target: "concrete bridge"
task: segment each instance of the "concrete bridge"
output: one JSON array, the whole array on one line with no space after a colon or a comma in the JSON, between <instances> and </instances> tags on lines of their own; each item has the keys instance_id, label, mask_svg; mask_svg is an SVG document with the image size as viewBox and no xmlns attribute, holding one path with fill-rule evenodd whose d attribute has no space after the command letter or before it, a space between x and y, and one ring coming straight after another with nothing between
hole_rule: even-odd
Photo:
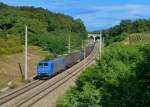
<instances>
[{"instance_id":1,"label":"concrete bridge","mask_svg":"<svg viewBox=\"0 0 150 107\"><path fill-rule=\"evenodd\" d=\"M100 39L101 36L102 38L102 33L98 34L88 34L88 38L93 40L94 42Z\"/></svg>"}]
</instances>

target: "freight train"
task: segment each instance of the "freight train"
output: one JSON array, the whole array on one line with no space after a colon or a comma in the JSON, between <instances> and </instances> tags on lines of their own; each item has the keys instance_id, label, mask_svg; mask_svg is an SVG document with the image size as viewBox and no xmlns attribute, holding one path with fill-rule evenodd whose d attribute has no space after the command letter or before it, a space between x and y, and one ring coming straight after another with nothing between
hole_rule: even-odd
<instances>
[{"instance_id":1,"label":"freight train","mask_svg":"<svg viewBox=\"0 0 150 107\"><path fill-rule=\"evenodd\" d=\"M71 53L63 56L62 56L52 59L45 60L39 61L39 63L37 65L37 78L43 79L45 78L49 78L63 71L64 71L80 61L84 59L84 50L83 48L78 52ZM86 47L85 52L86 57L91 53L94 47L94 44L91 45Z\"/></svg>"}]
</instances>

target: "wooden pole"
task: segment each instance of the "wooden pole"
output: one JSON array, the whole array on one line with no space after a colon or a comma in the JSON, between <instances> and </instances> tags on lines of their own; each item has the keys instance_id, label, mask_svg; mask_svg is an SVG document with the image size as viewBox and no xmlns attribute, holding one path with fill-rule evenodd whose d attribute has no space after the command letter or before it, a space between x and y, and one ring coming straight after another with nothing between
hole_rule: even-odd
<instances>
[{"instance_id":1,"label":"wooden pole","mask_svg":"<svg viewBox=\"0 0 150 107\"><path fill-rule=\"evenodd\" d=\"M18 63L19 69L21 75L21 79L24 80L24 75L22 70L21 65L22 64Z\"/></svg>"}]
</instances>

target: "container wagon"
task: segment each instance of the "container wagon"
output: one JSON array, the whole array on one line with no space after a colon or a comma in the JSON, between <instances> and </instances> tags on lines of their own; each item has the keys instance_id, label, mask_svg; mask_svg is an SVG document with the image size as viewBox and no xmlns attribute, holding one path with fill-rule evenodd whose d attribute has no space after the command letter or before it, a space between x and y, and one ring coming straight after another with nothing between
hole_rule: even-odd
<instances>
[{"instance_id":1,"label":"container wagon","mask_svg":"<svg viewBox=\"0 0 150 107\"><path fill-rule=\"evenodd\" d=\"M64 63L66 66L66 68L69 68L75 64L80 61L80 53L78 52L74 52L76 53L71 53L67 55L64 56Z\"/></svg>"}]
</instances>

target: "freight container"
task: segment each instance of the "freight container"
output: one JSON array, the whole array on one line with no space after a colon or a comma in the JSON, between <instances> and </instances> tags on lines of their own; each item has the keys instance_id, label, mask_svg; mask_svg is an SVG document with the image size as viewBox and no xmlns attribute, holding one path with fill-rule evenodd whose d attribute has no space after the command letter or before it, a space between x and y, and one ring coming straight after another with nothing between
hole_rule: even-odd
<instances>
[{"instance_id":1,"label":"freight container","mask_svg":"<svg viewBox=\"0 0 150 107\"><path fill-rule=\"evenodd\" d=\"M72 66L78 62L80 61L80 53L78 52L74 52L76 53L71 53L67 55L64 56L64 63L67 69L68 68Z\"/></svg>"}]
</instances>

